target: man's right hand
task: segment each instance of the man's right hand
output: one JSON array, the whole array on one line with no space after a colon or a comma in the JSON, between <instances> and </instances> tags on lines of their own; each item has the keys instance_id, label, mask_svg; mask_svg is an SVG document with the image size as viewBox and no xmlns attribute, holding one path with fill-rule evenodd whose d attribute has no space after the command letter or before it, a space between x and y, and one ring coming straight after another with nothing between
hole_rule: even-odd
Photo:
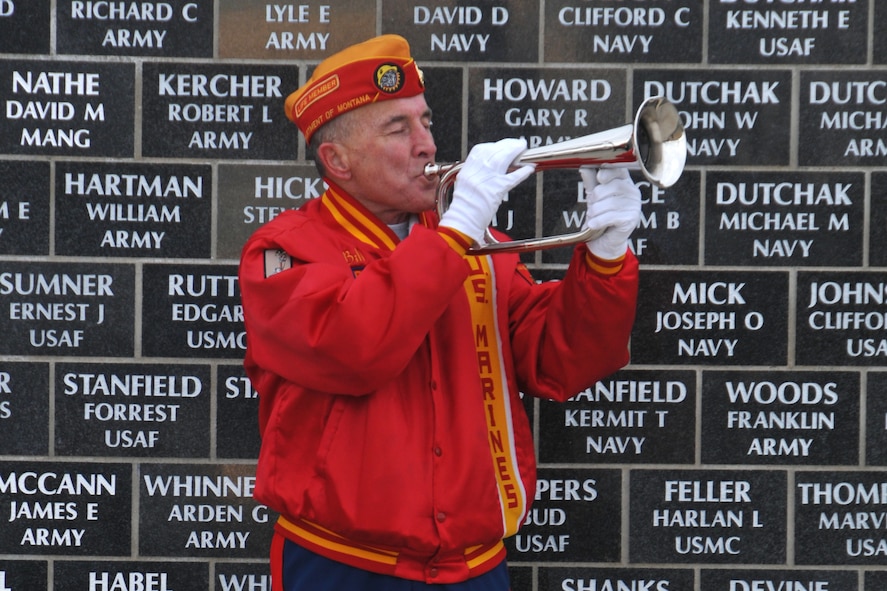
<instances>
[{"instance_id":1,"label":"man's right hand","mask_svg":"<svg viewBox=\"0 0 887 591\"><path fill-rule=\"evenodd\" d=\"M459 171L454 185L452 201L440 220L440 225L451 228L469 237L477 244L481 244L485 234L499 206L510 190L531 175L536 165L524 165L509 173L509 167L519 155L527 149L526 140L507 138L494 143L484 143L476 145L470 152Z\"/></svg>"}]
</instances>

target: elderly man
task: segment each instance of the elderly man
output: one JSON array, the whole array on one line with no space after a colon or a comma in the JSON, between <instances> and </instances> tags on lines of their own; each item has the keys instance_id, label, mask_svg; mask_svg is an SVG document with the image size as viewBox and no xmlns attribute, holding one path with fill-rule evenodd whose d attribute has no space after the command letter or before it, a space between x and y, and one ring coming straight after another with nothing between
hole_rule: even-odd
<instances>
[{"instance_id":1,"label":"elderly man","mask_svg":"<svg viewBox=\"0 0 887 591\"><path fill-rule=\"evenodd\" d=\"M261 446L255 498L279 513L270 554L275 590L508 590L509 582L502 539L517 532L534 497L536 470L531 432L521 394L563 401L625 365L636 300L638 266L626 245L640 217L640 194L624 170L581 170L588 197L585 225L604 231L598 238L577 246L563 281L537 284L515 254L473 255L465 251L482 238L506 193L532 173L532 165L508 170L527 144L514 138L473 147L454 185L452 204L439 220L434 208L437 183L422 173L436 152L422 74L402 37L387 34L346 49L319 64L309 81L286 100L287 114L305 136L310 153L329 189L297 211L288 211L256 231L242 250L240 281L248 341L245 368L260 397Z\"/></svg>"}]
</instances>

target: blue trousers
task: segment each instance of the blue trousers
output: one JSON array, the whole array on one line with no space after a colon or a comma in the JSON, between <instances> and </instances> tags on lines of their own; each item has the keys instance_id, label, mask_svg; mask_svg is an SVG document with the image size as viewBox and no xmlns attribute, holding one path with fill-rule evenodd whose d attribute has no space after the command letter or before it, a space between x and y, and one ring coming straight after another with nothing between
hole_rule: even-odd
<instances>
[{"instance_id":1,"label":"blue trousers","mask_svg":"<svg viewBox=\"0 0 887 591\"><path fill-rule=\"evenodd\" d=\"M278 576L282 577L282 588L275 584L274 589L283 589L283 591L509 591L510 585L506 561L487 573L462 583L448 584L431 584L365 571L318 555L286 539L282 546L282 557L272 557L272 563L280 559L281 573L272 572L272 577Z\"/></svg>"}]
</instances>

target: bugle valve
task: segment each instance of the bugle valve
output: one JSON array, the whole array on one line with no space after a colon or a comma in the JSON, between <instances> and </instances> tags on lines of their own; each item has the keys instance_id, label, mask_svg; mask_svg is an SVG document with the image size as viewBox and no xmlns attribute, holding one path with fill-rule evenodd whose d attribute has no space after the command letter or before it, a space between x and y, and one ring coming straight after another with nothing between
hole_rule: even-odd
<instances>
[{"instance_id":1,"label":"bugle valve","mask_svg":"<svg viewBox=\"0 0 887 591\"><path fill-rule=\"evenodd\" d=\"M667 188L676 183L683 171L687 155L685 131L679 113L673 104L660 97L653 97L644 101L638 109L633 122L619 127L553 144L529 149L520 154L512 164L514 168L528 164L536 164L536 172L552 169L577 169L584 166L595 167L623 167L640 171L648 181L660 188ZM594 232L588 229L579 232L549 237L501 242L497 241L490 231L486 231L485 244L471 248L468 254L483 254L497 252L523 252L546 249L583 242L594 238ZM428 164L425 168L426 177L438 176L437 206L439 212L442 216L448 205L447 193L461 167L462 162L448 164Z\"/></svg>"}]
</instances>

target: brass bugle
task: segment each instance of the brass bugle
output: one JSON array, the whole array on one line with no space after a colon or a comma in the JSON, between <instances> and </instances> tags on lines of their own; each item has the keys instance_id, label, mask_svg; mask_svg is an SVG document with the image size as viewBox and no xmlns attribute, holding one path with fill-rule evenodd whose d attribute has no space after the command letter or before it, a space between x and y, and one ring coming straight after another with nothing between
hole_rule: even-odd
<instances>
[{"instance_id":1,"label":"brass bugle","mask_svg":"<svg viewBox=\"0 0 887 591\"><path fill-rule=\"evenodd\" d=\"M529 149L521 153L511 165L512 170L527 164L536 164L536 172L552 169L577 169L584 166L595 167L622 167L640 171L648 181L660 188L670 188L682 175L687 155L685 131L679 114L674 105L661 97L653 97L644 101L636 112L634 122L619 127L553 144ZM596 233L590 229L557 236L500 242L487 229L485 243L471 248L468 254L484 254L498 252L523 252L547 249L586 241L594 238ZM449 204L447 193L463 163L458 162L450 164L428 164L425 168L425 176L438 176L437 203L438 212L443 215Z\"/></svg>"}]
</instances>

